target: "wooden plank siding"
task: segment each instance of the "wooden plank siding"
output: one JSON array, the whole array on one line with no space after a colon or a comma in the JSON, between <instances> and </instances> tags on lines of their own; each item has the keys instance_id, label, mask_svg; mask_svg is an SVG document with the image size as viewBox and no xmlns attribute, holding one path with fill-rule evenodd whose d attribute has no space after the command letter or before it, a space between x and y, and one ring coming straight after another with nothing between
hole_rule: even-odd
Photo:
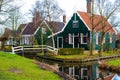
<instances>
[{"instance_id":1,"label":"wooden plank siding","mask_svg":"<svg viewBox=\"0 0 120 80\"><path fill-rule=\"evenodd\" d=\"M66 24L64 31L55 36L55 45L57 48L57 37L63 37L63 48L73 48L73 45L71 44L69 44L69 38L68 40L66 39L70 36L68 35L71 34L78 35L78 33L80 38L80 34L83 33L87 33L88 35L88 39L90 36L90 32L83 22L82 21L76 13L74 15L73 13L73 17L72 15L70 22L69 20L68 24ZM79 24L78 28L73 28L73 25L72 27L73 23L72 25L73 21L75 20L75 16L76 16L76 20L78 20ZM82 44L77 41L79 45L79 47L85 47L83 48L88 49L88 45L86 44Z\"/></svg>"},{"instance_id":2,"label":"wooden plank siding","mask_svg":"<svg viewBox=\"0 0 120 80\"><path fill-rule=\"evenodd\" d=\"M59 48L58 45L59 43L58 38L61 37L63 39L62 42L63 40L62 44L63 44L62 48L74 48L76 47L72 45L76 45L74 44L78 43L78 47L76 48L84 48L85 50L89 50L90 45L91 37L92 36L91 31L89 27L80 16L79 14L75 13L74 13L70 20L66 24L63 29L54 36L55 38L55 47L58 48ZM104 50L107 49L115 48L115 33L108 32L107 34L106 32L103 48L104 46ZM101 36L101 35L100 31L96 31L98 32L95 32L94 37L94 48L95 50L99 50L99 46L100 48L99 44ZM73 44L70 44L69 41L69 34L78 35L78 39L74 38L74 40ZM81 34L85 34L89 35L85 38L87 38L87 42L86 44L82 44L81 38ZM75 27L74 29L73 25L73 21L78 21L78 27ZM112 37L112 41L110 44L110 37ZM100 39L98 39L96 37L99 32L98 38ZM97 40L98 40L98 44L97 45Z\"/></svg>"}]
</instances>

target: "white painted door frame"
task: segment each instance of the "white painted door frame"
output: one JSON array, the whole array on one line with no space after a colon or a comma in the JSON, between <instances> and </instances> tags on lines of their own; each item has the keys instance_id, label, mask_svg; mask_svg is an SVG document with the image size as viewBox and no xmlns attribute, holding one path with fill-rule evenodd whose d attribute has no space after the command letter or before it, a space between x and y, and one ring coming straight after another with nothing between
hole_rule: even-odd
<instances>
[{"instance_id":1,"label":"white painted door frame","mask_svg":"<svg viewBox=\"0 0 120 80\"><path fill-rule=\"evenodd\" d=\"M58 37L57 38L57 48L60 48L59 45L59 39L61 38L62 40L62 45L61 43L62 47L61 48L63 48L63 37Z\"/></svg>"}]
</instances>

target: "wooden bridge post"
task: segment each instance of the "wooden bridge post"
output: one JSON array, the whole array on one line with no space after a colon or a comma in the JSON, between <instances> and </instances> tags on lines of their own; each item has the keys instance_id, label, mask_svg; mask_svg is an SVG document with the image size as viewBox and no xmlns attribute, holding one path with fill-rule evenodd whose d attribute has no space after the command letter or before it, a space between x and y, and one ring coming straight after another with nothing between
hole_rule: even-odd
<instances>
[{"instance_id":1,"label":"wooden bridge post","mask_svg":"<svg viewBox=\"0 0 120 80\"><path fill-rule=\"evenodd\" d=\"M25 47L21 46L22 55L24 58L24 48Z\"/></svg>"},{"instance_id":2,"label":"wooden bridge post","mask_svg":"<svg viewBox=\"0 0 120 80\"><path fill-rule=\"evenodd\" d=\"M15 54L14 47L12 45L12 54Z\"/></svg>"}]
</instances>

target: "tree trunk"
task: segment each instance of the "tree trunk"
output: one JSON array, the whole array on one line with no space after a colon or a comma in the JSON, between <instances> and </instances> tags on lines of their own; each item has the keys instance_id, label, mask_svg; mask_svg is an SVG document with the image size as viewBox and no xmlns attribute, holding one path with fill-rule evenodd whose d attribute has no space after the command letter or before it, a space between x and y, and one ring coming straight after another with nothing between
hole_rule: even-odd
<instances>
[{"instance_id":1,"label":"tree trunk","mask_svg":"<svg viewBox=\"0 0 120 80\"><path fill-rule=\"evenodd\" d=\"M7 41L3 40L2 43L1 50L3 51L5 48L5 42Z\"/></svg>"},{"instance_id":2,"label":"tree trunk","mask_svg":"<svg viewBox=\"0 0 120 80\"><path fill-rule=\"evenodd\" d=\"M103 47L103 45L100 41L100 46L99 55L97 56L102 57Z\"/></svg>"},{"instance_id":3,"label":"tree trunk","mask_svg":"<svg viewBox=\"0 0 120 80\"><path fill-rule=\"evenodd\" d=\"M90 17L92 28L92 38L90 44L90 56L94 55L93 54L94 44L94 26L95 28L94 21L94 0L92 0L92 5L91 3L92 7L92 10L91 15L92 13L91 19Z\"/></svg>"},{"instance_id":4,"label":"tree trunk","mask_svg":"<svg viewBox=\"0 0 120 80\"><path fill-rule=\"evenodd\" d=\"M94 32L92 30L92 38L90 44L90 56L94 55L93 54L93 50L94 44L94 37L93 39L94 35Z\"/></svg>"},{"instance_id":5,"label":"tree trunk","mask_svg":"<svg viewBox=\"0 0 120 80\"><path fill-rule=\"evenodd\" d=\"M100 44L100 48L99 53L99 57L102 57L103 47L103 40L105 36L105 34L103 32L101 37Z\"/></svg>"}]
</instances>

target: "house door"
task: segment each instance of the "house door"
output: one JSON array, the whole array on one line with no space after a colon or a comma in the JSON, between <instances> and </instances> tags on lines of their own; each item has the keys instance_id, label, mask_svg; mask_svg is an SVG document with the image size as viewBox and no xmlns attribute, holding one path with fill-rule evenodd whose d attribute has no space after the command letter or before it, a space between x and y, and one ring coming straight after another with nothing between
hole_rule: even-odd
<instances>
[{"instance_id":1,"label":"house door","mask_svg":"<svg viewBox=\"0 0 120 80\"><path fill-rule=\"evenodd\" d=\"M74 37L74 48L79 48L78 39L78 37Z\"/></svg>"},{"instance_id":2,"label":"house door","mask_svg":"<svg viewBox=\"0 0 120 80\"><path fill-rule=\"evenodd\" d=\"M63 38L62 37L58 37L57 49L58 48L63 48Z\"/></svg>"}]
</instances>

